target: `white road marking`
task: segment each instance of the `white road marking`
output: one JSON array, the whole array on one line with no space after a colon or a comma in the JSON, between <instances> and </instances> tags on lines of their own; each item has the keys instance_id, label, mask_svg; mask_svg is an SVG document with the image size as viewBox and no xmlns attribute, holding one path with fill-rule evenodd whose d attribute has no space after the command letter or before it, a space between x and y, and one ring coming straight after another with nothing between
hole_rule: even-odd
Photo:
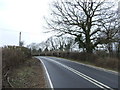
<instances>
[{"instance_id":1,"label":"white road marking","mask_svg":"<svg viewBox=\"0 0 120 90\"><path fill-rule=\"evenodd\" d=\"M48 78L50 86L51 89L54 90L52 82L50 78L50 76L47 69L45 65L41 59L40 57L40 59L38 58L42 63L43 65Z\"/></svg>"},{"instance_id":2,"label":"white road marking","mask_svg":"<svg viewBox=\"0 0 120 90\"><path fill-rule=\"evenodd\" d=\"M74 69L68 66L54 60L49 58L43 57L58 64L69 70L78 75L92 83L98 86L99 87L104 89L104 90L108 90L106 89L104 88L107 88L111 90L115 90L110 87L92 78Z\"/></svg>"},{"instance_id":3,"label":"white road marking","mask_svg":"<svg viewBox=\"0 0 120 90\"><path fill-rule=\"evenodd\" d=\"M85 66L96 69L97 70L105 71L106 72L116 75L118 75L118 72L116 71L110 70L100 67L90 65L81 63L76 61L71 61L67 59L62 59L64 60L68 60L66 61L72 62ZM62 58L54 57L60 59ZM48 55L48 57L49 57L49 56Z\"/></svg>"}]
</instances>

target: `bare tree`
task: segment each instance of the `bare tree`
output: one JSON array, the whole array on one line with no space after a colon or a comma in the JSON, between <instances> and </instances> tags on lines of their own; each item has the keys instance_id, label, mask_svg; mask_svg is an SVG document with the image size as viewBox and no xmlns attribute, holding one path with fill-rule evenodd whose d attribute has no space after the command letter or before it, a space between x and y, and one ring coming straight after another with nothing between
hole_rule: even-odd
<instances>
[{"instance_id":1,"label":"bare tree","mask_svg":"<svg viewBox=\"0 0 120 90\"><path fill-rule=\"evenodd\" d=\"M37 50L39 48L37 44L36 43L32 43L26 46L32 50L35 49L33 50Z\"/></svg>"},{"instance_id":2,"label":"bare tree","mask_svg":"<svg viewBox=\"0 0 120 90\"><path fill-rule=\"evenodd\" d=\"M49 47L51 51L56 51L58 48L58 41L55 37L52 37L48 38L46 42L49 44Z\"/></svg>"},{"instance_id":3,"label":"bare tree","mask_svg":"<svg viewBox=\"0 0 120 90\"><path fill-rule=\"evenodd\" d=\"M52 37L48 38L46 42L48 46L48 48L52 51L71 51L71 47L73 46L75 42L74 43L74 38L65 36L61 36L63 37Z\"/></svg>"},{"instance_id":4,"label":"bare tree","mask_svg":"<svg viewBox=\"0 0 120 90\"><path fill-rule=\"evenodd\" d=\"M68 37L65 39L68 40L64 42L66 42L64 50L67 51L72 51L72 48L75 44L74 38Z\"/></svg>"},{"instance_id":5,"label":"bare tree","mask_svg":"<svg viewBox=\"0 0 120 90\"><path fill-rule=\"evenodd\" d=\"M48 45L46 45L48 43L44 42L40 42L42 43L38 43L38 47L41 48L41 51L44 51L46 47L47 46L48 48Z\"/></svg>"},{"instance_id":6,"label":"bare tree","mask_svg":"<svg viewBox=\"0 0 120 90\"><path fill-rule=\"evenodd\" d=\"M103 22L101 21L105 20L104 21L112 18L113 17L113 13L116 13L112 11L112 8L114 5L110 3L111 4L109 4L105 2L107 0L63 0L57 0L59 1L55 1L52 6L53 6L51 16L53 18L49 19L46 19L47 24L49 29L54 30L52 31L56 31L61 35L68 34L76 36L76 42L78 42L79 46L85 49L87 53L92 53L94 48L99 44L101 44L101 40L100 37L101 33L99 32L106 30L104 29L103 28Z\"/></svg>"},{"instance_id":7,"label":"bare tree","mask_svg":"<svg viewBox=\"0 0 120 90\"><path fill-rule=\"evenodd\" d=\"M111 17L113 18L109 18L105 20L104 19L101 21L102 25L101 29L102 27L103 29L101 32L100 40L101 39L99 42L102 44L106 44L107 48L110 54L111 53L113 52L113 44L116 42L118 42L118 36L117 38L118 30L119 30L118 27L118 17L117 10L115 13L111 13Z\"/></svg>"}]
</instances>

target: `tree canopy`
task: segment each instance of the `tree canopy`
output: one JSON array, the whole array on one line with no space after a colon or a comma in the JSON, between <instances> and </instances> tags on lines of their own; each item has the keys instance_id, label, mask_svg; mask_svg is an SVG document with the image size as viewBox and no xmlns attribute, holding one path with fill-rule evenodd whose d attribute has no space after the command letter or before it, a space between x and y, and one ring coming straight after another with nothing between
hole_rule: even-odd
<instances>
[{"instance_id":1,"label":"tree canopy","mask_svg":"<svg viewBox=\"0 0 120 90\"><path fill-rule=\"evenodd\" d=\"M46 21L49 29L53 31L57 31L59 34L60 35L68 34L73 35L77 38L74 40L78 43L80 48L84 48L88 53L92 53L94 48L99 44L108 43L108 42L112 42L117 32L118 32L117 27L117 11L113 9L114 5L114 3L106 2L106 0L56 0L52 5L52 7L51 18L46 18Z\"/></svg>"}]
</instances>

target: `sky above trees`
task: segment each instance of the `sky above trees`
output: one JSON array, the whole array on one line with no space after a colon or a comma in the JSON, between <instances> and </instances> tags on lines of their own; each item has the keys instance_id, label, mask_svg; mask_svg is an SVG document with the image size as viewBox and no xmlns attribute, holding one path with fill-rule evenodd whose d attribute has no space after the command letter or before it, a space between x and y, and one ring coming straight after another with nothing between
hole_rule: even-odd
<instances>
[{"instance_id":1,"label":"sky above trees","mask_svg":"<svg viewBox=\"0 0 120 90\"><path fill-rule=\"evenodd\" d=\"M18 45L19 43L19 32L22 32L22 41L24 41L25 45L27 45L33 42L38 43L43 42L41 41L48 40L46 39L54 34L52 33L42 33L45 32L45 28L42 26L45 26L45 21L43 17L46 16L48 17L49 11L50 13L49 4L54 0L0 0L0 46L7 45ZM117 0L112 0L115 1Z\"/></svg>"},{"instance_id":2,"label":"sky above trees","mask_svg":"<svg viewBox=\"0 0 120 90\"><path fill-rule=\"evenodd\" d=\"M49 11L49 3L52 1L50 0L0 0L0 41L0 46L7 45L18 45L19 35L20 30L22 33L22 41L24 41L26 45L31 43L33 42L37 42L37 43L45 40L50 36L52 35L50 34L44 34L44 27L43 29L44 23L44 18L43 18Z\"/></svg>"}]
</instances>

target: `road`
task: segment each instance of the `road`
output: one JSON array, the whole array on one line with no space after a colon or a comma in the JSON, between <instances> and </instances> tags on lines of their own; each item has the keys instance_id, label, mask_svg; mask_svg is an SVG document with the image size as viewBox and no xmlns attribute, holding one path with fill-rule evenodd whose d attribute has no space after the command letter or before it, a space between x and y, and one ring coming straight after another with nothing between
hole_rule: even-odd
<instances>
[{"instance_id":1,"label":"road","mask_svg":"<svg viewBox=\"0 0 120 90\"><path fill-rule=\"evenodd\" d=\"M63 59L54 57L40 56L35 57L38 58L43 64L46 71L46 72L49 82L51 88L101 88L105 90L115 90L113 89L118 88L118 74L113 73L109 71L105 71L100 69L93 68L82 64L70 61L71 60Z\"/></svg>"}]
</instances>

